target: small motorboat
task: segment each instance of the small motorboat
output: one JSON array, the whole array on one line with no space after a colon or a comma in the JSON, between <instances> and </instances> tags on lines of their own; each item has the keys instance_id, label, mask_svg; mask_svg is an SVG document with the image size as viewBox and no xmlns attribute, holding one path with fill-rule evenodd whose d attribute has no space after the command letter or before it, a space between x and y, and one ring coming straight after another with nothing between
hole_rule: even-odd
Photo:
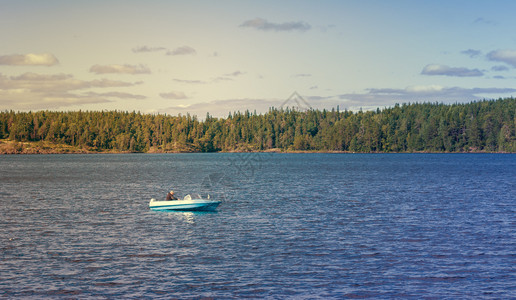
<instances>
[{"instance_id":1,"label":"small motorboat","mask_svg":"<svg viewBox=\"0 0 516 300\"><path fill-rule=\"evenodd\" d=\"M151 210L162 211L168 211L172 210L179 211L214 211L221 202L221 201L210 200L208 195L208 199L203 199L201 196L194 194L190 195L186 195L183 199L177 200L167 200L159 201L153 198L149 201L149 206Z\"/></svg>"}]
</instances>

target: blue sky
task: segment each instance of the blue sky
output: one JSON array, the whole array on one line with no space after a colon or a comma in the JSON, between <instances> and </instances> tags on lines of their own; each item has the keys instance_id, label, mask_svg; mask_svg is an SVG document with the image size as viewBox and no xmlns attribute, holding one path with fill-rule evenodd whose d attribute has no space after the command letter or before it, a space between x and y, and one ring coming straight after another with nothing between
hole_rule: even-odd
<instances>
[{"instance_id":1,"label":"blue sky","mask_svg":"<svg viewBox=\"0 0 516 300\"><path fill-rule=\"evenodd\" d=\"M296 90L313 108L366 109L389 106L399 103L422 101L452 103L511 96L516 94L516 20L513 16L516 6L514 1L224 1L12 1L0 0L0 110L105 110L140 111L144 113L193 114L203 117L208 112L216 116L227 116L228 112L245 110L265 112L271 107L279 107Z\"/></svg>"}]
</instances>

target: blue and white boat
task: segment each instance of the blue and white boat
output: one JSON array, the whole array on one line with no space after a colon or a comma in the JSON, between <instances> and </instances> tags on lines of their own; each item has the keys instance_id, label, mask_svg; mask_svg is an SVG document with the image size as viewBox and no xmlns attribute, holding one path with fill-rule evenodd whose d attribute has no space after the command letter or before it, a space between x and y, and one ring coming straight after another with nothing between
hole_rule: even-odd
<instances>
[{"instance_id":1,"label":"blue and white boat","mask_svg":"<svg viewBox=\"0 0 516 300\"><path fill-rule=\"evenodd\" d=\"M203 199L201 196L194 194L190 195L186 195L183 199L177 200L167 200L159 201L154 198L150 200L149 204L150 210L163 211L214 211L221 202L222 201L209 200L209 195L207 199Z\"/></svg>"}]
</instances>

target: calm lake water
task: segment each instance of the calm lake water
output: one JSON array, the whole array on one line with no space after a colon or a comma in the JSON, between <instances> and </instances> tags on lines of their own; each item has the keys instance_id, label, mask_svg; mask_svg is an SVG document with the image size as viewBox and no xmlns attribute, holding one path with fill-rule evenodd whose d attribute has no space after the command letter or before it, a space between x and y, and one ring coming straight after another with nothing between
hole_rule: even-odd
<instances>
[{"instance_id":1,"label":"calm lake water","mask_svg":"<svg viewBox=\"0 0 516 300\"><path fill-rule=\"evenodd\" d=\"M191 154L43 155L0 156L0 298L78 298L82 299L151 298L242 298L249 297L282 299L345 298L483 298L506 299L516 297L516 155L507 154ZM196 191L223 200L216 213L154 212L148 209L149 198L163 199L170 188L181 196Z\"/></svg>"}]
</instances>

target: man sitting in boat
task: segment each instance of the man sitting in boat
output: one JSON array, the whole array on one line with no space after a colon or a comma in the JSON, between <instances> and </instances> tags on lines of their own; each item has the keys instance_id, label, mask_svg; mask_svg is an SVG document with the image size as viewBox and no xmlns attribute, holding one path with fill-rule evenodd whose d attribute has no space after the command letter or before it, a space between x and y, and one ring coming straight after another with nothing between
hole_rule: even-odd
<instances>
[{"instance_id":1,"label":"man sitting in boat","mask_svg":"<svg viewBox=\"0 0 516 300\"><path fill-rule=\"evenodd\" d=\"M178 200L178 198L174 196L174 191L171 190L167 195L166 198L167 202L169 200Z\"/></svg>"}]
</instances>

